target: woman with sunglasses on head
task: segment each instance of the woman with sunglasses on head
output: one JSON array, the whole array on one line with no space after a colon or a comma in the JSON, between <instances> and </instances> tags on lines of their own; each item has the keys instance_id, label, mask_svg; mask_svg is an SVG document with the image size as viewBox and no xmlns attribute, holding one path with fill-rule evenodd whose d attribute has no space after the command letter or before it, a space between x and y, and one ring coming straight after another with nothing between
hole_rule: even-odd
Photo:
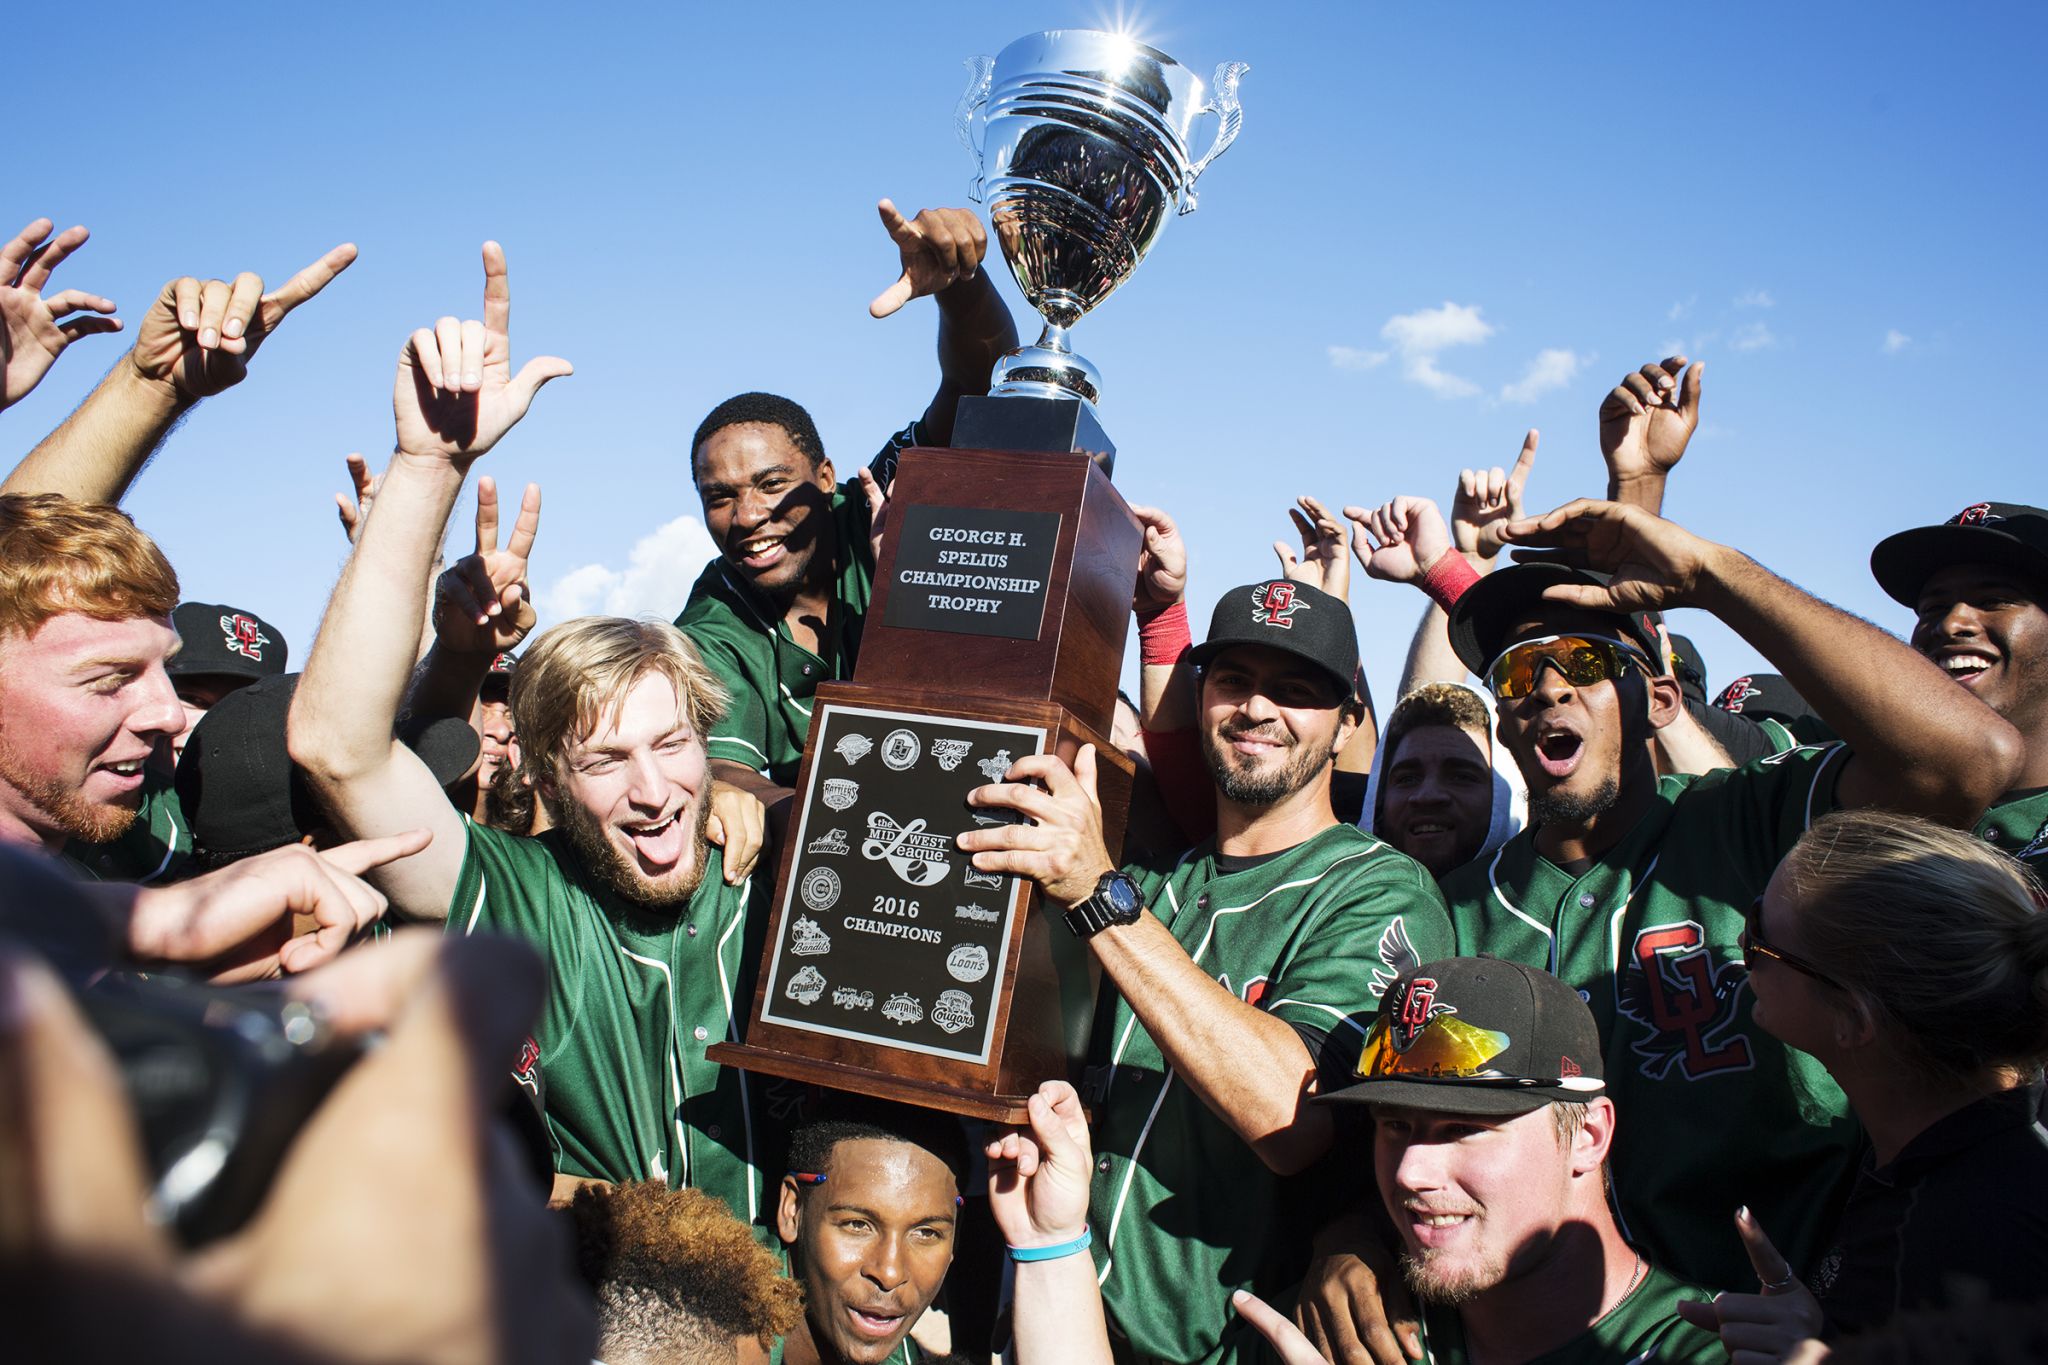
<instances>
[{"instance_id":1,"label":"woman with sunglasses on head","mask_svg":"<svg viewBox=\"0 0 2048 1365\"><path fill-rule=\"evenodd\" d=\"M2048 1298L2048 1124L2044 1124L2042 1061L2048 1054L2048 922L2038 885L2021 865L1965 833L1887 811L1867 810L1824 816L1797 842L1749 913L1742 943L1758 1025L1822 1062L1843 1091L1869 1138L1861 1170L1828 1248L1804 1286L1793 1277L1753 1219L1737 1218L1765 1291L1688 1307L1689 1319L1721 1331L1725 1347L1772 1361L1809 1336L1840 1337L1879 1327L1901 1312L1967 1303Z\"/></svg>"}]
</instances>

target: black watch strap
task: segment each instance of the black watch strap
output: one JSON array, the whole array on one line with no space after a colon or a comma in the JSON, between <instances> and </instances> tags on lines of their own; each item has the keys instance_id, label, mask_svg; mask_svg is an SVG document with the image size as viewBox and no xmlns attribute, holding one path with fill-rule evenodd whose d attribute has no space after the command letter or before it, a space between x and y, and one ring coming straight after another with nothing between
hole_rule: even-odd
<instances>
[{"instance_id":1,"label":"black watch strap","mask_svg":"<svg viewBox=\"0 0 2048 1365\"><path fill-rule=\"evenodd\" d=\"M1066 912L1064 917L1068 928L1077 937L1085 940L1113 926L1135 922L1143 908L1142 892L1133 878L1120 871L1112 871L1101 876L1092 895Z\"/></svg>"}]
</instances>

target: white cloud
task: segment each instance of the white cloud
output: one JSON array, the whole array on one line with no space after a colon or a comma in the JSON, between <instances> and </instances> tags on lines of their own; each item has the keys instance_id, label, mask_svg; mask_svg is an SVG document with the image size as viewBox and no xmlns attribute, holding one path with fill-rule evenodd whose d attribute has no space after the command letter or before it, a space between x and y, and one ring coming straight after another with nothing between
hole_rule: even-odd
<instances>
[{"instance_id":1,"label":"white cloud","mask_svg":"<svg viewBox=\"0 0 2048 1365\"><path fill-rule=\"evenodd\" d=\"M1393 317L1382 327L1381 336L1391 342L1405 355L1428 355L1453 346L1479 343L1492 335L1495 329L1483 320L1480 306L1460 306L1447 301L1441 307Z\"/></svg>"},{"instance_id":2,"label":"white cloud","mask_svg":"<svg viewBox=\"0 0 2048 1365\"><path fill-rule=\"evenodd\" d=\"M1368 370L1383 364L1389 357L1389 352L1371 351L1345 346L1331 345L1326 348L1330 363L1335 369L1361 371Z\"/></svg>"},{"instance_id":3,"label":"white cloud","mask_svg":"<svg viewBox=\"0 0 2048 1365\"><path fill-rule=\"evenodd\" d=\"M718 551L697 517L685 514L636 541L628 553L626 566L619 570L603 564L589 564L568 571L539 594L538 607L545 625L579 616L597 614L673 619L682 607L696 578Z\"/></svg>"},{"instance_id":4,"label":"white cloud","mask_svg":"<svg viewBox=\"0 0 2048 1365\"><path fill-rule=\"evenodd\" d=\"M1531 402L1543 394L1566 386L1590 357L1582 357L1570 350L1550 348L1542 351L1533 359L1521 379L1504 387L1500 393L1501 400L1519 403Z\"/></svg>"},{"instance_id":5,"label":"white cloud","mask_svg":"<svg viewBox=\"0 0 2048 1365\"><path fill-rule=\"evenodd\" d=\"M1778 340L1765 323L1754 322L1737 329L1730 339L1730 348L1739 352L1744 352L1774 348Z\"/></svg>"},{"instance_id":6,"label":"white cloud","mask_svg":"<svg viewBox=\"0 0 2048 1365\"><path fill-rule=\"evenodd\" d=\"M1896 329L1889 329L1884 337L1882 348L1885 354L1898 354L1912 344L1912 337Z\"/></svg>"},{"instance_id":7,"label":"white cloud","mask_svg":"<svg viewBox=\"0 0 2048 1365\"><path fill-rule=\"evenodd\" d=\"M1678 321L1687 316L1699 299L1696 294L1685 300L1673 303L1667 312L1667 321Z\"/></svg>"},{"instance_id":8,"label":"white cloud","mask_svg":"<svg viewBox=\"0 0 2048 1365\"><path fill-rule=\"evenodd\" d=\"M1760 289L1751 289L1733 299L1732 306L1738 309L1751 308L1768 309L1775 306L1775 300L1768 290Z\"/></svg>"},{"instance_id":9,"label":"white cloud","mask_svg":"<svg viewBox=\"0 0 2048 1365\"><path fill-rule=\"evenodd\" d=\"M1438 368L1432 355L1423 354L1409 357L1403 366L1403 376L1409 381L1429 390L1441 398L1469 397L1479 392L1479 386L1468 379L1447 373Z\"/></svg>"}]
</instances>

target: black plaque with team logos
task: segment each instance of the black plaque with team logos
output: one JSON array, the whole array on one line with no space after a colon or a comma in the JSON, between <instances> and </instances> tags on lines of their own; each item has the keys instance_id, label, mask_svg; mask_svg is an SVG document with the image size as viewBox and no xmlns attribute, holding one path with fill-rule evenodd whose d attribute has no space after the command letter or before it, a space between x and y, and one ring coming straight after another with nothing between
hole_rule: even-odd
<instances>
[{"instance_id":1,"label":"black plaque with team logos","mask_svg":"<svg viewBox=\"0 0 2048 1365\"><path fill-rule=\"evenodd\" d=\"M1028 889L1009 876L978 872L954 841L961 832L1000 817L966 804L968 790L999 778L1015 760L1044 750L1047 731L1034 727L836 705L820 707L812 738L815 756L802 800L778 941L773 945L761 1018L783 1026L981 1064L989 1063L996 998L1004 978L1011 923Z\"/></svg>"},{"instance_id":2,"label":"black plaque with team logos","mask_svg":"<svg viewBox=\"0 0 2048 1365\"><path fill-rule=\"evenodd\" d=\"M1021 639L1038 639L1044 615L1048 582L1059 537L1061 518L1057 513L919 505L901 508L902 523L883 615L888 626Z\"/></svg>"}]
</instances>

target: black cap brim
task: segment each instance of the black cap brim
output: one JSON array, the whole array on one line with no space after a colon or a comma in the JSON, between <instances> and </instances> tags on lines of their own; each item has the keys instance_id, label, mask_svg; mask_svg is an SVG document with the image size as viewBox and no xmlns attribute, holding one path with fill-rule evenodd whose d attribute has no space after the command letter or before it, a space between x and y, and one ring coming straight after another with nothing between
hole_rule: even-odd
<instances>
[{"instance_id":1,"label":"black cap brim","mask_svg":"<svg viewBox=\"0 0 2048 1365\"><path fill-rule=\"evenodd\" d=\"M1554 561L1517 563L1480 579L1458 601L1449 617L1448 634L1453 650L1471 673L1479 676L1507 645L1507 636L1519 619L1542 609L1573 610L1565 604L1548 601L1543 594L1554 586L1572 585L1606 587L1607 576ZM1591 609L1614 618L1616 633L1639 647L1657 664L1658 644L1646 639L1634 613Z\"/></svg>"},{"instance_id":2,"label":"black cap brim","mask_svg":"<svg viewBox=\"0 0 2048 1365\"><path fill-rule=\"evenodd\" d=\"M2014 569L2048 586L2048 555L1990 525L1938 525L1909 529L1881 540L1871 553L1871 573L1887 596L1909 608L1915 607L1927 580L1943 568L1961 564L1989 564Z\"/></svg>"},{"instance_id":3,"label":"black cap brim","mask_svg":"<svg viewBox=\"0 0 2048 1365\"><path fill-rule=\"evenodd\" d=\"M1258 634L1228 635L1209 639L1190 649L1186 657L1190 665L1200 668L1227 649L1242 646L1269 647L1292 655L1317 666L1324 676L1333 680L1341 696L1350 697L1354 686L1354 677L1339 674L1320 658L1304 650L1292 648L1285 637L1269 630Z\"/></svg>"},{"instance_id":4,"label":"black cap brim","mask_svg":"<svg viewBox=\"0 0 2048 1365\"><path fill-rule=\"evenodd\" d=\"M1566 1091L1557 1087L1483 1085L1457 1079L1384 1078L1367 1080L1317 1098L1314 1102L1334 1104L1379 1104L1431 1112L1486 1116L1516 1116L1555 1102L1584 1102L1604 1094L1605 1090Z\"/></svg>"}]
</instances>

